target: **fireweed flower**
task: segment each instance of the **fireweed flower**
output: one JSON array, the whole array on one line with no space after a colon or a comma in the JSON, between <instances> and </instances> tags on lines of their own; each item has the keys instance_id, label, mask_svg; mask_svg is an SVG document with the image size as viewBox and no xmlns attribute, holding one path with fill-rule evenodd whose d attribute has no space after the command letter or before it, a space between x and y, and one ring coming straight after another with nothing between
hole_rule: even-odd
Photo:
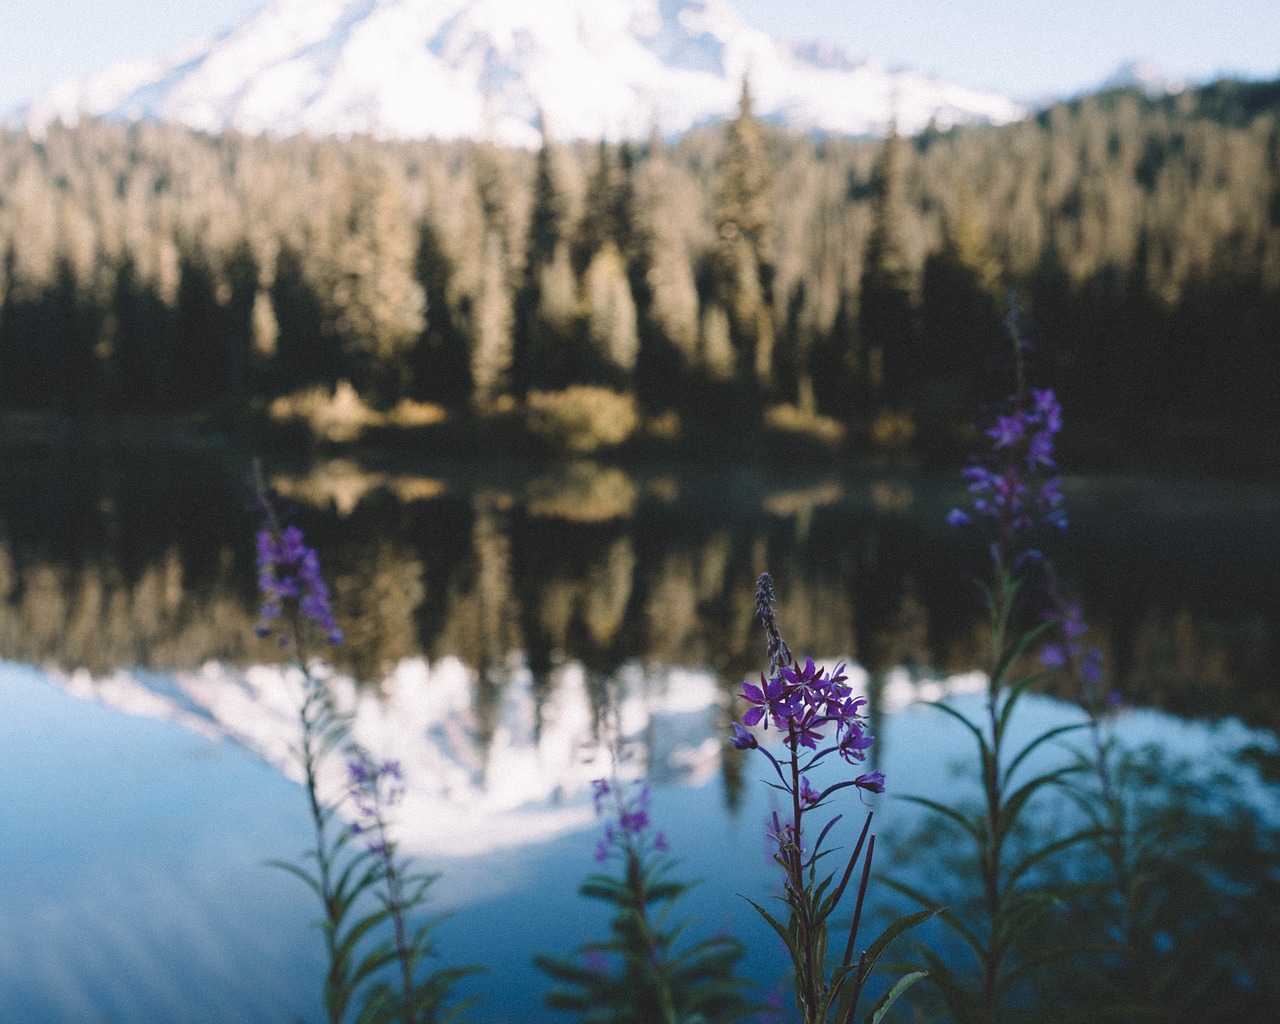
<instances>
[{"instance_id":1,"label":"fireweed flower","mask_svg":"<svg viewBox=\"0 0 1280 1024\"><path fill-rule=\"evenodd\" d=\"M598 779L592 781L595 810L598 817L611 816L606 822L603 834L596 843L595 858L598 863L605 863L615 854L620 855L625 864L646 851L667 852L668 846L665 835L660 831L649 836L650 822L649 812L650 792L648 785L639 785L629 792L627 786L616 781ZM605 799L611 797L611 806L606 806Z\"/></svg>"},{"instance_id":2,"label":"fireweed flower","mask_svg":"<svg viewBox=\"0 0 1280 1024\"><path fill-rule=\"evenodd\" d=\"M1119 695L1114 692L1103 693L1104 676L1101 650L1096 646L1084 643L1082 639L1089 629L1079 602L1056 599L1056 603L1046 614L1046 618L1057 620L1056 630L1059 636L1042 646L1039 657L1041 664L1047 668L1066 671L1079 680L1083 687L1081 702L1086 708L1096 707L1103 703L1112 707L1119 703Z\"/></svg>"},{"instance_id":3,"label":"fireweed flower","mask_svg":"<svg viewBox=\"0 0 1280 1024\"><path fill-rule=\"evenodd\" d=\"M754 735L740 724L736 722L732 723L733 730L732 745L738 750L754 749L758 747L758 742Z\"/></svg>"},{"instance_id":4,"label":"fireweed flower","mask_svg":"<svg viewBox=\"0 0 1280 1024\"><path fill-rule=\"evenodd\" d=\"M1052 389L1027 389L1021 384L984 434L993 442L991 454L976 458L963 474L971 498L968 507L951 509L947 521L953 528L983 521L994 534L993 555L1005 565L1014 549L1015 535L1024 533L1041 524L1062 531L1067 524L1054 454L1054 440L1062 426L1061 407Z\"/></svg>"},{"instance_id":5,"label":"fireweed flower","mask_svg":"<svg viewBox=\"0 0 1280 1024\"><path fill-rule=\"evenodd\" d=\"M877 769L821 787L813 782L818 767L833 753L851 765L863 762L873 741L865 726L866 698L854 696L842 663L828 671L807 658L802 662L792 656L777 627L773 581L767 573L758 578L757 613L765 628L769 675L761 674L759 686L744 681L740 696L749 706L739 723L733 723L732 745L739 750L760 750L779 780L772 785L787 795L787 810L773 812L764 834L785 877L782 899L788 904L790 925L784 924L757 903L752 904L778 934L786 937L793 967L797 1007L805 1024L826 1021L838 995L841 1001L841 1019L853 1020L864 984L876 963L864 950L855 963L859 922L870 875L875 844L870 811L842 875L819 878L815 866L826 853L821 846L843 815L834 813L812 840L805 816L834 800L842 790L852 789L861 801L866 794L884 793L886 777ZM857 899L840 966L827 972L828 922L853 880ZM782 753L777 755L759 743L746 726L768 727L771 721L783 734ZM930 910L892 924L897 934L933 914ZM919 975L902 980L893 997L918 979Z\"/></svg>"},{"instance_id":6,"label":"fireweed flower","mask_svg":"<svg viewBox=\"0 0 1280 1024\"><path fill-rule=\"evenodd\" d=\"M281 528L269 517L257 535L258 586L261 597L261 621L256 633L265 637L277 632L277 623L297 616L296 625L310 624L316 627L331 644L340 644L344 638L335 621L328 588L323 578L316 549L304 545L302 530L292 525ZM282 647L289 642L288 633L281 631L279 636Z\"/></svg>"},{"instance_id":7,"label":"fireweed flower","mask_svg":"<svg viewBox=\"0 0 1280 1024\"><path fill-rule=\"evenodd\" d=\"M367 836L366 845L371 853L382 854L388 852L388 830L387 811L399 803L405 794L399 761L391 760L376 762L361 750L348 763L348 794L355 812L351 830L353 834Z\"/></svg>"},{"instance_id":8,"label":"fireweed flower","mask_svg":"<svg viewBox=\"0 0 1280 1024\"><path fill-rule=\"evenodd\" d=\"M1011 843L1041 795L1057 787L1076 788L1075 773L1089 758L1028 777L1027 757L1045 742L1088 727L1095 743L1096 764L1104 796L1109 790L1107 753L1087 684L1083 693L1088 720L1044 729L1025 742L1012 740L1015 711L1024 696L1046 674L1025 662L1038 648L1041 667L1067 670L1080 681L1101 680L1101 655L1082 641L1087 629L1080 606L1061 599L1051 559L1031 542L1036 531L1066 530L1067 522L1053 446L1062 426L1062 409L1053 390L1027 388L1023 338L1014 305L1007 322L1013 347L1015 386L985 433L990 447L963 472L971 503L951 511L947 520L954 526L972 525L988 541L991 574L981 585L989 620L990 644L985 701L976 713L940 701L931 703L965 725L974 739L984 804L972 813L959 813L922 796L908 798L962 825L968 835L962 842L981 880L986 927L962 926L956 916L946 922L973 949L978 975L969 980L949 965L936 961L934 971L952 1018L1003 1020L1009 990L1001 979L1039 967L1035 959L1017 961L1016 946L1040 918L1027 914L1028 901L1044 898L1026 868L1066 851L1095 831L1108 859L1124 826L1121 814L1105 822L1081 801L1092 829L1064 836L1051 830L1025 848ZM859 788L872 791L883 782L871 772L857 780ZM923 890L915 897L924 907L939 907L943 901ZM1028 972L1022 983L1036 984ZM1117 862L1131 863L1126 853Z\"/></svg>"},{"instance_id":9,"label":"fireweed flower","mask_svg":"<svg viewBox=\"0 0 1280 1024\"><path fill-rule=\"evenodd\" d=\"M757 687L744 681L741 697L753 706L743 716L744 723L749 726L758 725L763 719L766 730L771 719L778 728L784 728L784 721L795 716L803 707L802 697L795 685L788 687L785 678L780 675L767 680L760 674L761 687Z\"/></svg>"}]
</instances>

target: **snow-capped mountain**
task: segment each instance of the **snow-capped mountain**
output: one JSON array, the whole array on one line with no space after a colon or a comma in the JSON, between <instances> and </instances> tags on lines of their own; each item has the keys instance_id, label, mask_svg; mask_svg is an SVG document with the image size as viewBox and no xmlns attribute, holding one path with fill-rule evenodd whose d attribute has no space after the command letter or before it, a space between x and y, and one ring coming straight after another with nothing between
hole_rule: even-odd
<instances>
[{"instance_id":1,"label":"snow-capped mountain","mask_svg":"<svg viewBox=\"0 0 1280 1024\"><path fill-rule=\"evenodd\" d=\"M1096 87L1101 91L1123 88L1137 88L1148 96L1153 98L1172 93L1182 92L1188 84L1185 80L1167 75L1161 68L1145 60L1135 59L1122 64Z\"/></svg>"},{"instance_id":2,"label":"snow-capped mountain","mask_svg":"<svg viewBox=\"0 0 1280 1024\"><path fill-rule=\"evenodd\" d=\"M787 44L749 27L726 0L336 0L274 0L244 23L215 39L191 44L158 61L114 66L83 81L59 84L20 113L16 122L37 134L56 119L71 124L82 116L176 121L201 130L345 135L365 132L384 137L487 137L506 144L536 145L539 110L557 138L636 137L655 128L673 134L732 113L744 76L748 76L759 114L798 129L844 134L877 133L894 118L903 131L975 121L1006 122L1024 113L1012 100L863 60L826 43Z\"/></svg>"}]
</instances>

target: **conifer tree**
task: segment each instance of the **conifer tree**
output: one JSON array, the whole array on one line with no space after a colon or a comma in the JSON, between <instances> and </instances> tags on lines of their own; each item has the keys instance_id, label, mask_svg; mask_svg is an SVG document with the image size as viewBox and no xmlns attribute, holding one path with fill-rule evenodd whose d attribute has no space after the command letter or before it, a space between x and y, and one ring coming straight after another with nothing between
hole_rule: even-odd
<instances>
[{"instance_id":1,"label":"conifer tree","mask_svg":"<svg viewBox=\"0 0 1280 1024\"><path fill-rule=\"evenodd\" d=\"M901 405L909 399L920 369L914 320L911 270L907 257L904 234L904 198L902 143L894 126L881 149L874 173L873 224L867 244L861 281L858 325L867 359L867 375L872 389L893 405Z\"/></svg>"},{"instance_id":2,"label":"conifer tree","mask_svg":"<svg viewBox=\"0 0 1280 1024\"><path fill-rule=\"evenodd\" d=\"M565 201L554 172L552 146L544 122L542 126L542 143L536 158L534 185L522 280L515 301L515 333L513 349L513 388L519 395L530 387L562 386L565 382L566 369L576 327L577 283L570 264L569 247L565 229Z\"/></svg>"},{"instance_id":3,"label":"conifer tree","mask_svg":"<svg viewBox=\"0 0 1280 1024\"><path fill-rule=\"evenodd\" d=\"M425 294L414 274L418 242L403 196L381 169L359 177L347 211L347 231L338 250L333 294L335 328L358 389L366 390L378 403L391 403L404 392L409 377L408 354L425 327Z\"/></svg>"},{"instance_id":4,"label":"conifer tree","mask_svg":"<svg viewBox=\"0 0 1280 1024\"><path fill-rule=\"evenodd\" d=\"M770 205L771 177L761 127L752 110L752 99L748 81L744 78L737 115L727 128L716 212L718 291L729 315L732 338L736 353L736 374L740 381L767 388L771 374L774 340L772 282L774 272Z\"/></svg>"},{"instance_id":5,"label":"conifer tree","mask_svg":"<svg viewBox=\"0 0 1280 1024\"><path fill-rule=\"evenodd\" d=\"M512 310L507 284L506 261L503 242L497 231L492 229L486 234L483 270L479 293L475 299L471 372L474 388L472 401L476 410L482 412L493 411L499 398L511 392L512 332Z\"/></svg>"},{"instance_id":6,"label":"conifer tree","mask_svg":"<svg viewBox=\"0 0 1280 1024\"><path fill-rule=\"evenodd\" d=\"M416 277L424 293L427 311L425 328L411 354L412 389L415 397L437 402L456 413L469 412L473 387L466 324L455 306L452 290L456 268L433 222L425 219L420 226Z\"/></svg>"},{"instance_id":7,"label":"conifer tree","mask_svg":"<svg viewBox=\"0 0 1280 1024\"><path fill-rule=\"evenodd\" d=\"M641 337L636 370L636 395L648 409L671 409L682 405L690 374L697 361L699 325L699 295L690 253L689 226L702 219L687 182L677 173L661 140L655 133L648 146L648 156L642 166L627 172L633 180L633 250L637 253L631 263L633 294L636 299Z\"/></svg>"},{"instance_id":8,"label":"conifer tree","mask_svg":"<svg viewBox=\"0 0 1280 1024\"><path fill-rule=\"evenodd\" d=\"M1002 338L1000 299L1001 269L991 250L988 234L978 218L975 198L966 185L961 187L951 214L946 218L942 248L926 259L922 280L921 319L922 376L937 389L932 398L959 409L973 408L980 399L980 387Z\"/></svg>"},{"instance_id":9,"label":"conifer tree","mask_svg":"<svg viewBox=\"0 0 1280 1024\"><path fill-rule=\"evenodd\" d=\"M618 233L616 219L618 210L615 171L607 143L602 138L597 147L597 157L585 192L583 212L575 232L572 256L575 273L581 278L592 259L610 239L617 241Z\"/></svg>"},{"instance_id":10,"label":"conifer tree","mask_svg":"<svg viewBox=\"0 0 1280 1024\"><path fill-rule=\"evenodd\" d=\"M624 262L615 243L611 239L594 255L584 278L584 301L587 317L587 331L592 350L602 361L601 375L607 382L620 384L629 383L629 378L635 367L639 345L635 306Z\"/></svg>"}]
</instances>

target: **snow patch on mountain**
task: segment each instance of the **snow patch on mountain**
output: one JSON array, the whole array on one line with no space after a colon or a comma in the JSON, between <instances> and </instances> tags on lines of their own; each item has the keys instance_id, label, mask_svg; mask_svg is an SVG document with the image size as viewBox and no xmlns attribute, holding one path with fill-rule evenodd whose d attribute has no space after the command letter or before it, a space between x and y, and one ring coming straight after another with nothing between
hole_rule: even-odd
<instances>
[{"instance_id":1,"label":"snow patch on mountain","mask_svg":"<svg viewBox=\"0 0 1280 1024\"><path fill-rule=\"evenodd\" d=\"M903 132L974 121L1004 123L1024 114L1012 100L863 60L827 43L783 43L747 25L726 0L430 0L275 0L237 27L215 38L195 42L161 60L114 66L84 81L61 83L21 111L13 123L39 135L52 122L73 123L83 116L171 121L214 133L233 128L250 133L345 135L364 133L386 138L483 137L507 144L536 146L540 112L557 138L639 137L653 130L674 134L731 114L744 77L749 77L758 114L798 129L851 135L881 133L894 118Z\"/></svg>"}]
</instances>

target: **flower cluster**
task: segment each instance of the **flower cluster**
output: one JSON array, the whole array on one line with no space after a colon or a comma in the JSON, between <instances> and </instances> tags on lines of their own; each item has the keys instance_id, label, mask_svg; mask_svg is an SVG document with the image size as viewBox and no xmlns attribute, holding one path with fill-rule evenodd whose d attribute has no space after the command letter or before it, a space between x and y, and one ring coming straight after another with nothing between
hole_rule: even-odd
<instances>
[{"instance_id":1,"label":"flower cluster","mask_svg":"<svg viewBox=\"0 0 1280 1024\"><path fill-rule=\"evenodd\" d=\"M1020 389L984 434L992 441L993 455L972 463L963 473L972 497L969 509L953 509L947 519L952 526L966 525L978 518L994 521L1006 542L1008 533L1025 531L1040 523L1061 530L1068 524L1062 504L1061 483L1054 458L1054 439L1062 427L1061 407L1052 389L1024 391Z\"/></svg>"},{"instance_id":2,"label":"flower cluster","mask_svg":"<svg viewBox=\"0 0 1280 1024\"><path fill-rule=\"evenodd\" d=\"M610 816L603 834L596 844L595 858L598 863L605 863L616 849L626 859L629 854L639 854L647 842L655 852L666 852L668 847L665 835L659 831L650 838L646 835L650 825L649 809L650 791L648 785L640 785L629 793L623 784L601 778L592 781L595 810L598 817Z\"/></svg>"},{"instance_id":3,"label":"flower cluster","mask_svg":"<svg viewBox=\"0 0 1280 1024\"><path fill-rule=\"evenodd\" d=\"M761 749L771 761L788 791L795 790L803 806L815 807L836 790L850 785L874 793L884 792L884 777L880 770L869 772L819 793L799 771L808 771L834 752L850 764L862 764L874 739L866 730L865 712L867 698L855 695L848 684L843 661L830 671L817 666L810 657L802 663L791 657L789 665L781 660L791 654L778 632L774 610L773 579L766 573L759 578L757 593L757 611L765 625L768 655L777 669L768 677L761 673L759 686L745 681L740 696L750 707L742 716L742 723L733 723L732 745L739 750ZM791 751L791 757L781 763L759 745L758 739L747 727L760 726L766 731L771 723L784 733L783 742ZM780 767L784 762L796 768L796 784L791 786ZM796 761L802 747L813 752L802 769ZM830 745L822 747L830 733Z\"/></svg>"},{"instance_id":4,"label":"flower cluster","mask_svg":"<svg viewBox=\"0 0 1280 1024\"><path fill-rule=\"evenodd\" d=\"M797 660L782 668L771 678L760 675L760 686L744 682L741 697L751 706L742 717L746 727L762 724L766 730L771 722L786 733L782 741L794 751L800 746L816 751L825 738L827 729L833 727L833 746L818 756L834 751L851 764L862 762L874 739L865 731L866 722L863 713L868 699L852 695L842 663L829 672L820 668L808 657L802 666ZM759 745L755 736L740 724L734 723L733 745L739 749L756 749ZM882 775L879 790L871 780L863 787L882 792Z\"/></svg>"},{"instance_id":5,"label":"flower cluster","mask_svg":"<svg viewBox=\"0 0 1280 1024\"><path fill-rule=\"evenodd\" d=\"M328 588L323 579L316 550L304 544L302 531L292 524L280 529L270 522L257 533L257 561L259 590L262 598L261 623L257 628L259 636L270 636L274 631L273 623L294 612L304 620L318 627L330 643L340 644L344 637L335 622ZM282 646L288 643L287 635L282 634L279 639Z\"/></svg>"},{"instance_id":6,"label":"flower cluster","mask_svg":"<svg viewBox=\"0 0 1280 1024\"><path fill-rule=\"evenodd\" d=\"M1117 691L1105 688L1102 651L1097 646L1086 644L1082 639L1090 628L1084 619L1080 602L1064 601L1047 615L1056 620L1057 638L1045 644L1041 649L1039 659L1046 668L1066 671L1085 685L1079 699L1083 706L1095 714L1118 706L1122 699Z\"/></svg>"},{"instance_id":7,"label":"flower cluster","mask_svg":"<svg viewBox=\"0 0 1280 1024\"><path fill-rule=\"evenodd\" d=\"M361 751L348 764L348 792L356 812L356 818L351 827L352 834L369 836L367 846L372 853L381 854L387 851L387 828L386 811L400 802L404 794L401 769L398 761L390 760L375 762Z\"/></svg>"}]
</instances>

